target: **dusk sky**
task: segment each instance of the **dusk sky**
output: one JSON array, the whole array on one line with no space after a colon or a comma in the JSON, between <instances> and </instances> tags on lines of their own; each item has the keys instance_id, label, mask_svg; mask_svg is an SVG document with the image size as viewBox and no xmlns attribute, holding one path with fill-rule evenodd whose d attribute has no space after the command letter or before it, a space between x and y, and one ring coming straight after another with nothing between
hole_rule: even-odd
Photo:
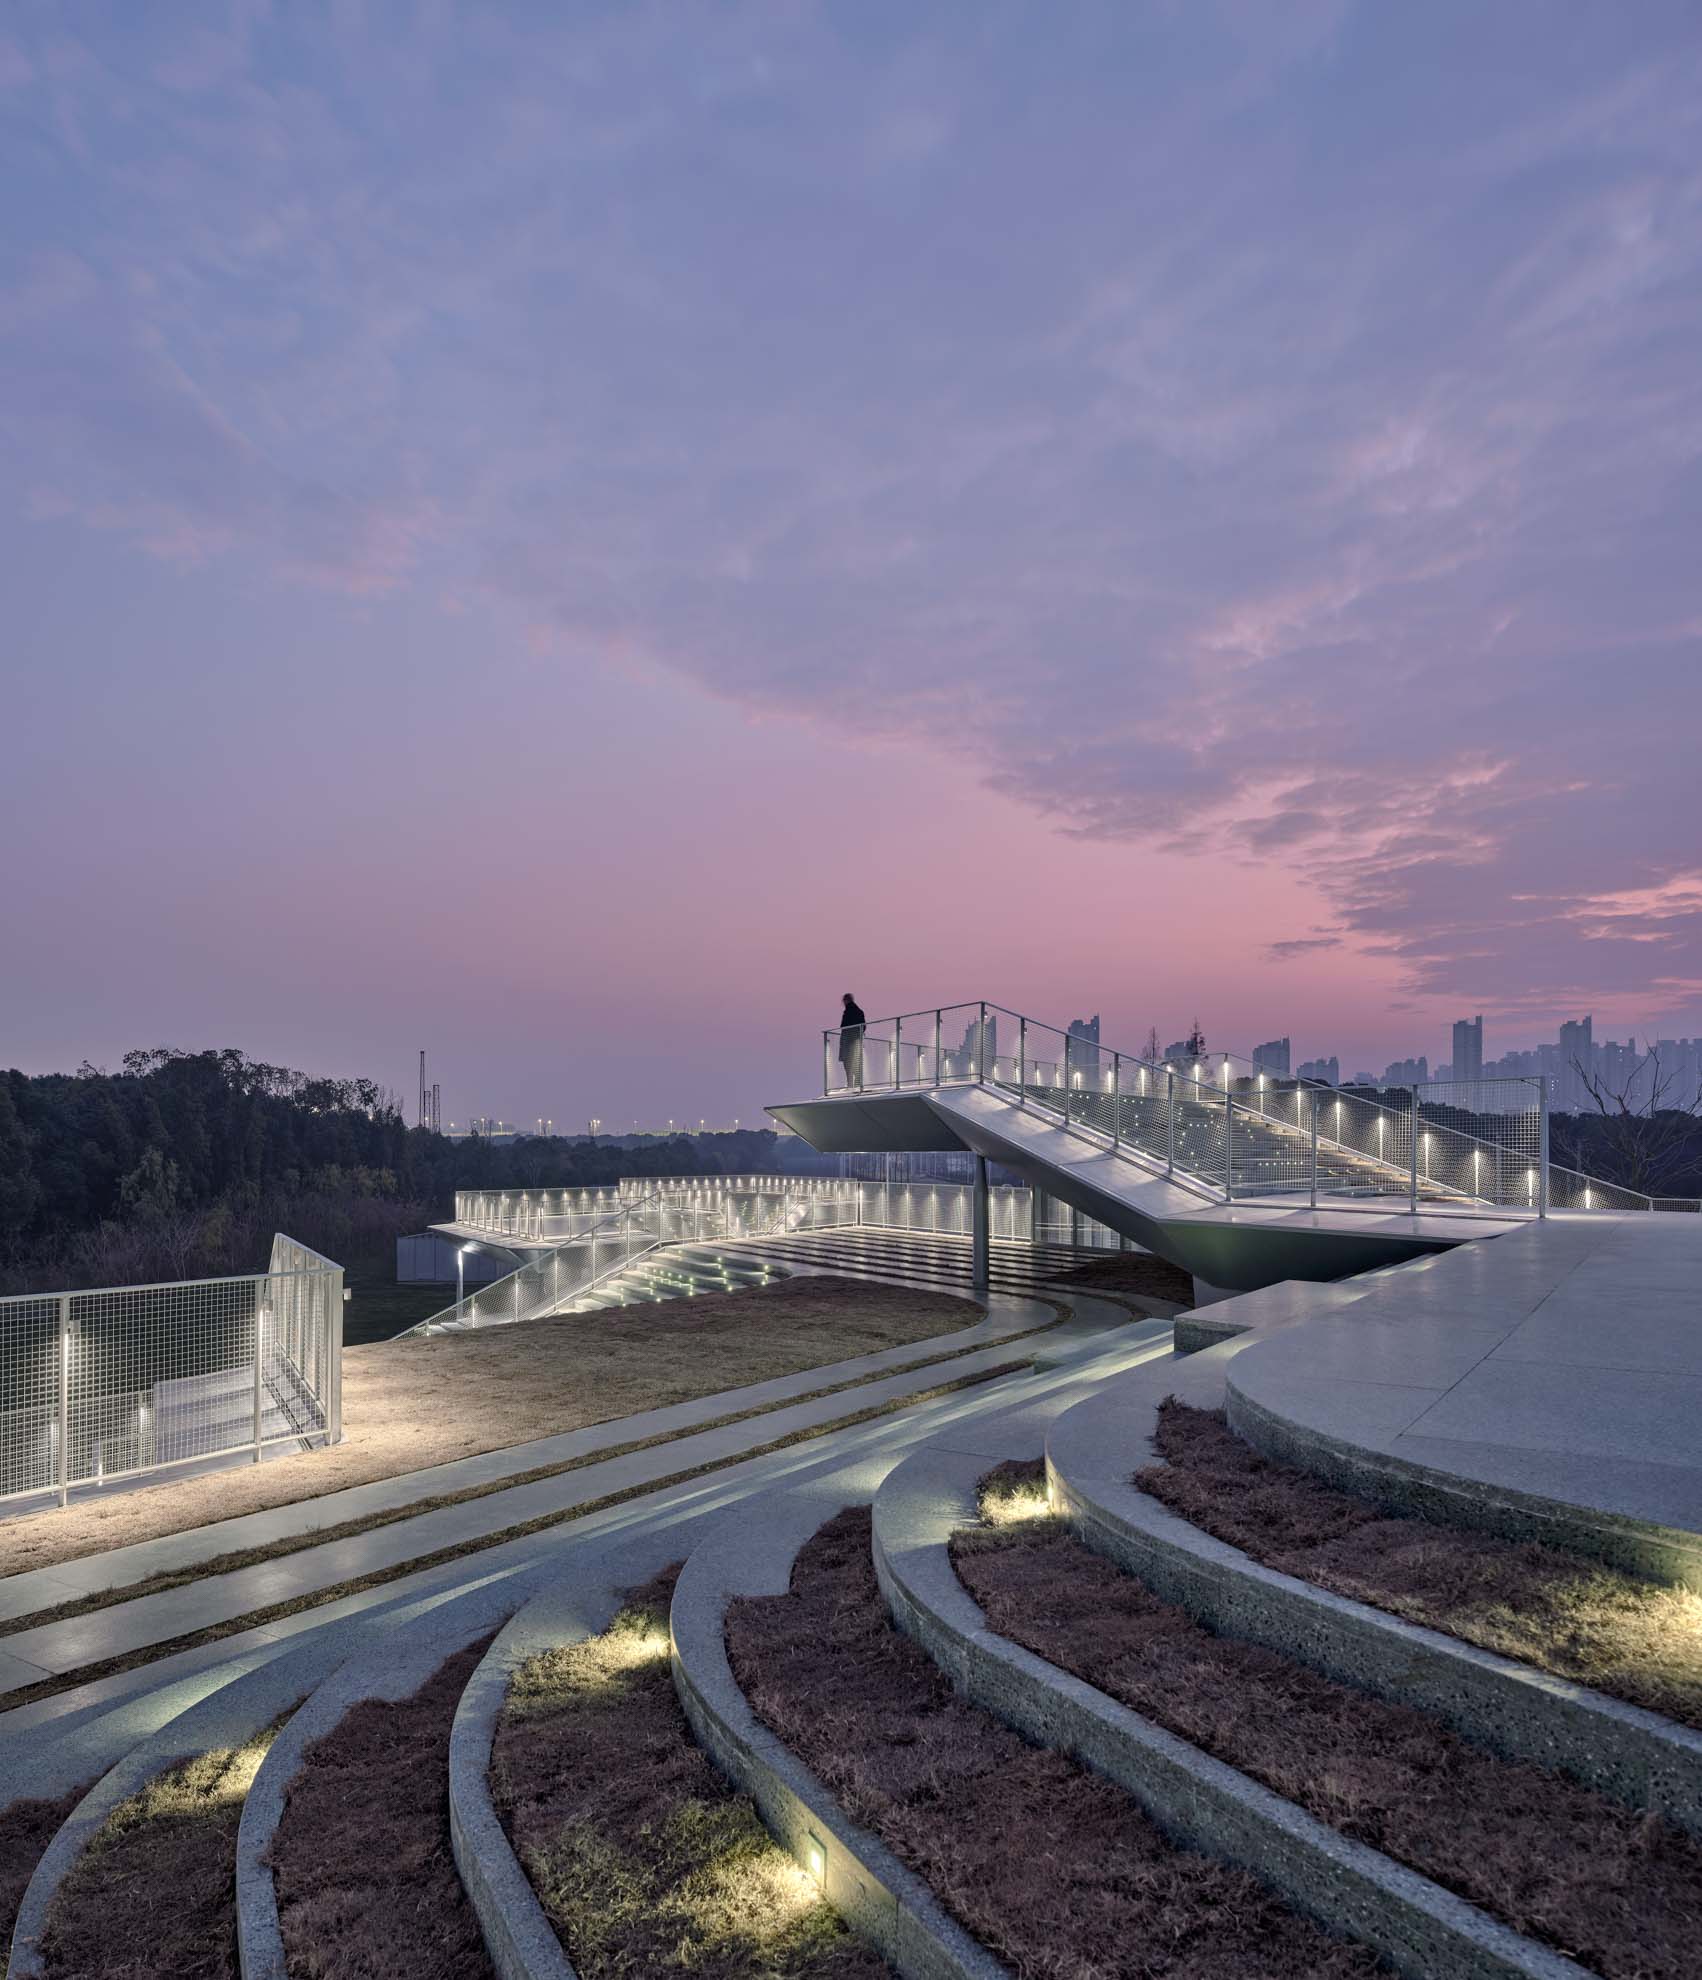
<instances>
[{"instance_id":1,"label":"dusk sky","mask_svg":"<svg viewBox=\"0 0 1702 1980\"><path fill-rule=\"evenodd\" d=\"M1591 1010L1598 1037L1702 1031L1702 5L1539 4L637 5L11 0L0 21L0 583L5 588L1 1064L65 1070L140 1045L239 1046L256 1057L411 1087L425 1045L450 1116L747 1118L819 1080L819 1032L850 987L871 1015L984 996L1057 1022L1099 1011L1108 1043L1179 1037L1197 1011L1211 1043L1242 1049L1277 1033L1356 1068L1447 1047L1447 1020L1482 1010L1490 1057Z\"/></svg>"}]
</instances>

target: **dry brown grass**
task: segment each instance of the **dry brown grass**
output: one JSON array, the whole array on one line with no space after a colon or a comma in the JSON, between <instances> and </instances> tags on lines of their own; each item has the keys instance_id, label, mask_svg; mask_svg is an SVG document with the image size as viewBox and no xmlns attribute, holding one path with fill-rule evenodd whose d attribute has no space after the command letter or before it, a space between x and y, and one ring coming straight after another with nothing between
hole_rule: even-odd
<instances>
[{"instance_id":1,"label":"dry brown grass","mask_svg":"<svg viewBox=\"0 0 1702 1980\"><path fill-rule=\"evenodd\" d=\"M566 1952L583 1980L684 1971L704 1980L873 1979L885 1964L851 1936L788 1855L767 1836L749 1799L729 1786L694 1742L677 1700L668 1666L667 1606L676 1569L637 1592L603 1635L535 1658L515 1673L493 1754L492 1783L506 1828Z\"/></svg>"},{"instance_id":2,"label":"dry brown grass","mask_svg":"<svg viewBox=\"0 0 1702 1980\"><path fill-rule=\"evenodd\" d=\"M1383 1970L1365 1949L1341 1943L1290 1910L1249 1875L1169 1844L1125 1793L1059 1754L1028 1745L1012 1729L960 1698L921 1650L891 1625L875 1581L866 1508L836 1515L800 1552L786 1596L741 1599L729 1606L726 1640L736 1675L755 1711L838 1797L847 1811L922 1876L963 1926L1017 1973L1055 1980L1253 1980L1345 1980Z\"/></svg>"},{"instance_id":3,"label":"dry brown grass","mask_svg":"<svg viewBox=\"0 0 1702 1980\"><path fill-rule=\"evenodd\" d=\"M1696 1971L1695 1950L1702 1923L1702 1844L1658 1817L1637 1813L1546 1768L1496 1758L1420 1711L1372 1697L1272 1650L1218 1635L1070 1536L1058 1520L1042 1516L955 1534L951 1551L960 1577L998 1632L1305 1808L1329 1826L1429 1876L1523 1933L1539 1938L1610 1980L1682 1980ZM996 1482L995 1507L1011 1505L1008 1466Z\"/></svg>"},{"instance_id":4,"label":"dry brown grass","mask_svg":"<svg viewBox=\"0 0 1702 1980\"><path fill-rule=\"evenodd\" d=\"M344 1442L334 1447L132 1491L0 1521L1 1577L579 1428L969 1327L983 1315L978 1304L935 1291L824 1277L798 1277L759 1288L432 1338L410 1338L347 1349L344 1358Z\"/></svg>"},{"instance_id":5,"label":"dry brown grass","mask_svg":"<svg viewBox=\"0 0 1702 1980\"><path fill-rule=\"evenodd\" d=\"M367 1700L353 1707L333 1730L307 1747L268 1854L276 1885L280 1926L291 1980L492 1980L493 1970L452 1858L448 1813L448 1747L456 1704L488 1640L449 1657L418 1691L400 1701Z\"/></svg>"},{"instance_id":6,"label":"dry brown grass","mask_svg":"<svg viewBox=\"0 0 1702 1980\"><path fill-rule=\"evenodd\" d=\"M50 1980L236 1980L235 1869L236 1836L246 1793L274 1736L275 1727L238 1748L210 1751L168 1770L111 1814L55 1897L39 1951Z\"/></svg>"},{"instance_id":7,"label":"dry brown grass","mask_svg":"<svg viewBox=\"0 0 1702 1980\"><path fill-rule=\"evenodd\" d=\"M1165 1301L1190 1310L1195 1302L1192 1275L1156 1255L1140 1253L1113 1253L1054 1275L1049 1284L1086 1291L1129 1292Z\"/></svg>"},{"instance_id":8,"label":"dry brown grass","mask_svg":"<svg viewBox=\"0 0 1702 1980\"><path fill-rule=\"evenodd\" d=\"M1161 1407L1156 1443L1166 1463L1137 1472L1134 1483L1202 1529L1281 1571L1702 1729L1702 1595L1660 1587L1559 1550L1400 1516L1253 1451L1231 1432L1222 1413L1195 1409L1171 1397Z\"/></svg>"},{"instance_id":9,"label":"dry brown grass","mask_svg":"<svg viewBox=\"0 0 1702 1980\"><path fill-rule=\"evenodd\" d=\"M80 1666L6 1693L5 1703L8 1710L267 1624L510 1542L747 1461L981 1385L1023 1368L1027 1364L1014 1359L882 1404L872 1405L719 1459L692 1466L459 1543L244 1614L129 1653Z\"/></svg>"},{"instance_id":10,"label":"dry brown grass","mask_svg":"<svg viewBox=\"0 0 1702 1980\"><path fill-rule=\"evenodd\" d=\"M52 1838L87 1791L87 1783L57 1798L29 1798L16 1801L0 1810L0 1954L9 1946L16 1916L31 1876Z\"/></svg>"}]
</instances>

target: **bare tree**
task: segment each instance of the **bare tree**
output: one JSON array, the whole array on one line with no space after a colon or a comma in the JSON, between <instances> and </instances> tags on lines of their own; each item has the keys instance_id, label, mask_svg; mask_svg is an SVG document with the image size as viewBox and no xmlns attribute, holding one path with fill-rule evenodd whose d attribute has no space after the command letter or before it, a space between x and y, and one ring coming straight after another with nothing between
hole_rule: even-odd
<instances>
[{"instance_id":1,"label":"bare tree","mask_svg":"<svg viewBox=\"0 0 1702 1980\"><path fill-rule=\"evenodd\" d=\"M1663 1068L1658 1051L1652 1046L1631 1071L1613 1082L1574 1059L1572 1063L1596 1113L1579 1119L1600 1121L1587 1136L1578 1126L1556 1124L1558 1148L1566 1165L1583 1168L1592 1162L1613 1171L1602 1179L1650 1196L1663 1194L1695 1156L1702 1131L1702 1080L1687 1087L1677 1069Z\"/></svg>"}]
</instances>

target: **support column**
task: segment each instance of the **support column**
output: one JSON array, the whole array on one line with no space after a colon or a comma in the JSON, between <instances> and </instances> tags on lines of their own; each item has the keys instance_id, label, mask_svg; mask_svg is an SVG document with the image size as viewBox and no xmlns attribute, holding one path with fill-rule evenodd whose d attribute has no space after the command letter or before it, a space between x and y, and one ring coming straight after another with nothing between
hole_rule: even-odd
<instances>
[{"instance_id":1,"label":"support column","mask_svg":"<svg viewBox=\"0 0 1702 1980\"><path fill-rule=\"evenodd\" d=\"M1038 1249L1046 1241L1044 1237L1044 1224L1050 1213L1051 1200L1046 1191L1038 1186L1031 1186L1031 1244Z\"/></svg>"},{"instance_id":2,"label":"support column","mask_svg":"<svg viewBox=\"0 0 1702 1980\"><path fill-rule=\"evenodd\" d=\"M975 1291L986 1292L989 1281L989 1175L987 1159L977 1154L974 1163L974 1178L972 1192L972 1284Z\"/></svg>"}]
</instances>

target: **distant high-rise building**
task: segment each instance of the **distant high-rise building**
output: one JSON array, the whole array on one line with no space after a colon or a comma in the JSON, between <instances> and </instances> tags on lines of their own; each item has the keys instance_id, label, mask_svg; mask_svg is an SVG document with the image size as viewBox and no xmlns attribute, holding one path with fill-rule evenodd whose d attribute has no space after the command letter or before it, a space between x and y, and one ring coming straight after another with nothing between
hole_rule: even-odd
<instances>
[{"instance_id":1,"label":"distant high-rise building","mask_svg":"<svg viewBox=\"0 0 1702 1980\"><path fill-rule=\"evenodd\" d=\"M1423 1085L1431 1078L1427 1055L1420 1055L1415 1059L1405 1059L1392 1062L1385 1069L1381 1084L1390 1087Z\"/></svg>"},{"instance_id":2,"label":"distant high-rise building","mask_svg":"<svg viewBox=\"0 0 1702 1980\"><path fill-rule=\"evenodd\" d=\"M1553 1104L1562 1111L1576 1113L1588 1105L1587 1082L1595 1073L1595 1052L1593 1042L1593 1016L1587 1015L1578 1020L1562 1022L1559 1033L1559 1064Z\"/></svg>"},{"instance_id":3,"label":"distant high-rise building","mask_svg":"<svg viewBox=\"0 0 1702 1980\"><path fill-rule=\"evenodd\" d=\"M960 1075L993 1077L997 1057L997 1034L998 1022L996 1014L988 1014L984 1026L979 1018L971 1018L966 1024L962 1044L955 1055L948 1054L948 1066Z\"/></svg>"},{"instance_id":4,"label":"distant high-rise building","mask_svg":"<svg viewBox=\"0 0 1702 1980\"><path fill-rule=\"evenodd\" d=\"M1300 1062L1297 1075L1301 1080L1336 1086L1340 1084L1339 1060L1334 1054L1326 1058L1321 1058Z\"/></svg>"},{"instance_id":5,"label":"distant high-rise building","mask_svg":"<svg viewBox=\"0 0 1702 1980\"><path fill-rule=\"evenodd\" d=\"M1255 1070L1275 1076L1289 1077L1291 1068L1291 1044L1288 1036L1255 1046L1252 1057Z\"/></svg>"},{"instance_id":6,"label":"distant high-rise building","mask_svg":"<svg viewBox=\"0 0 1702 1980\"><path fill-rule=\"evenodd\" d=\"M1452 1076L1455 1081L1481 1078L1483 1071L1483 1052L1482 1017L1480 1013L1476 1018L1456 1020L1452 1028Z\"/></svg>"},{"instance_id":7,"label":"distant high-rise building","mask_svg":"<svg viewBox=\"0 0 1702 1980\"><path fill-rule=\"evenodd\" d=\"M1091 1068L1097 1066L1100 1029L1100 1019L1098 1013L1090 1019L1077 1019L1070 1022L1066 1047L1067 1063L1073 1068Z\"/></svg>"}]
</instances>

